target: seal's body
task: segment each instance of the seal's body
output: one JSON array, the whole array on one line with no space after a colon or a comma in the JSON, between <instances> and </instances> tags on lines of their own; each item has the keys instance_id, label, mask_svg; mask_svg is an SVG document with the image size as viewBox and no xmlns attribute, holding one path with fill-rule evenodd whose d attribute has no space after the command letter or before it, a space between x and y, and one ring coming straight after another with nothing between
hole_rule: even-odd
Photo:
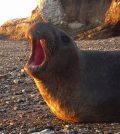
<instances>
[{"instance_id":1,"label":"seal's body","mask_svg":"<svg viewBox=\"0 0 120 134\"><path fill-rule=\"evenodd\" d=\"M106 51L108 52L98 51L85 51L79 50L73 40L63 31L49 24L35 23L28 31L27 36L29 41L31 45L31 52L30 59L25 68L26 72L34 79L37 86L42 96L54 114L60 118L66 121L77 122L119 122L120 120L120 51L112 52Z\"/></svg>"}]
</instances>

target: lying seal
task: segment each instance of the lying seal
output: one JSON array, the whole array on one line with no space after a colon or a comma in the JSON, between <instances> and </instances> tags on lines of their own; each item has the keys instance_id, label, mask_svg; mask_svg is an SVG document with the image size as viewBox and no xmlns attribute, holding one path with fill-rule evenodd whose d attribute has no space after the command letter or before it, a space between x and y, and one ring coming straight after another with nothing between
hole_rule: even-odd
<instances>
[{"instance_id":1,"label":"lying seal","mask_svg":"<svg viewBox=\"0 0 120 134\"><path fill-rule=\"evenodd\" d=\"M77 122L85 122L83 123L92 122L120 122L120 52L116 51L112 52L94 51L85 51L79 50L72 38L68 36L65 32L49 24L36 23L32 25L28 31L27 36L31 49L30 59L29 60L25 67L26 72L33 78L41 94L45 101L52 111L57 117L66 121Z\"/></svg>"}]
</instances>

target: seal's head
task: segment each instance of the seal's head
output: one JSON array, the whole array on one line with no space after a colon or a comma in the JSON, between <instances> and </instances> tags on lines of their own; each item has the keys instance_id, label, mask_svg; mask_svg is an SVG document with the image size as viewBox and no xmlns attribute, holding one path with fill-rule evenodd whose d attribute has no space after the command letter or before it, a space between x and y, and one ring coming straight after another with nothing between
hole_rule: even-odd
<instances>
[{"instance_id":1,"label":"seal's head","mask_svg":"<svg viewBox=\"0 0 120 134\"><path fill-rule=\"evenodd\" d=\"M73 40L63 31L57 28L50 24L40 23L34 23L29 29L26 35L27 38L29 42L31 50L31 52L29 60L25 67L25 71L31 76L35 78L39 77L40 73L47 72L48 70L55 71L57 68L57 72L59 70L58 67L58 63L59 61L59 66L62 70L62 67L64 63L63 59L68 58L70 58L70 54L72 57L71 49L75 48L75 46ZM69 51L67 55L67 57L65 51ZM49 65L51 66L48 66Z\"/></svg>"},{"instance_id":2,"label":"seal's head","mask_svg":"<svg viewBox=\"0 0 120 134\"><path fill-rule=\"evenodd\" d=\"M74 86L73 81L74 79L74 82L77 78L76 72L79 72L79 68L78 64L79 60L79 55L77 47L71 37L66 33L50 24L40 23L34 23L30 28L27 33L27 38L29 42L31 48L31 52L29 60L25 67L25 71L33 78L42 96L47 104L55 115L62 119L67 120L75 121L74 112L74 111L71 105L70 106L68 102L70 95L71 97L71 92L72 88L68 87L71 85ZM70 93L66 94L68 89ZM64 99L67 95L68 97L69 98L65 99ZM71 111L73 112L68 112Z\"/></svg>"}]
</instances>

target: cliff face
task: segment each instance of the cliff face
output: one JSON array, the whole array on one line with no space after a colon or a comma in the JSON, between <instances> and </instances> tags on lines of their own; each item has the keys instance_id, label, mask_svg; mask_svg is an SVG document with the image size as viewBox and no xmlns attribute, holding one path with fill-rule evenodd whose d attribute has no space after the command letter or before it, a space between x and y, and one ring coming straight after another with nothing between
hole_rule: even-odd
<instances>
[{"instance_id":1,"label":"cliff face","mask_svg":"<svg viewBox=\"0 0 120 134\"><path fill-rule=\"evenodd\" d=\"M76 36L77 41L78 40L85 39L95 39L108 38L116 36L120 36L120 0L112 0L112 1L109 8L108 9L105 14L105 18L103 23L99 26L86 32L81 33Z\"/></svg>"},{"instance_id":2,"label":"cliff face","mask_svg":"<svg viewBox=\"0 0 120 134\"><path fill-rule=\"evenodd\" d=\"M120 0L72 0L38 0L38 7L34 10L32 12L31 16L28 18L20 19L9 21L0 27L0 34L6 35L15 39L24 39L26 30L31 24L37 21L51 22L55 25L61 26L65 31L66 29L72 33L72 35L76 36L76 33L79 33L91 28L93 28L97 26L103 26L98 28L97 27L97 31L101 31L102 28L102 30L106 27L111 30L111 27L109 28L108 25L112 25L113 27L112 26L113 32L115 28L116 29L118 30L120 25ZM119 35L119 31L117 31L118 35Z\"/></svg>"},{"instance_id":3,"label":"cliff face","mask_svg":"<svg viewBox=\"0 0 120 134\"><path fill-rule=\"evenodd\" d=\"M72 22L77 21L84 24L89 24L102 23L104 20L105 14L106 12L109 8L112 1L113 0L90 0L92 1L86 0L39 0L39 6L41 14L42 17L47 21L51 21L53 23L62 23L59 21L66 21L68 23Z\"/></svg>"},{"instance_id":4,"label":"cliff face","mask_svg":"<svg viewBox=\"0 0 120 134\"><path fill-rule=\"evenodd\" d=\"M90 0L92 1L86 0L60 0L62 4L62 6L65 12L66 16L66 18L69 22L77 20L78 21L82 23L88 24L91 23L100 23L104 21L105 14L108 9L110 6L112 0Z\"/></svg>"},{"instance_id":5,"label":"cliff face","mask_svg":"<svg viewBox=\"0 0 120 134\"><path fill-rule=\"evenodd\" d=\"M62 8L61 4L59 0L40 0L38 1L38 5L40 12L40 14L42 18L45 22L50 22L54 24L60 24L63 19L64 14Z\"/></svg>"}]
</instances>

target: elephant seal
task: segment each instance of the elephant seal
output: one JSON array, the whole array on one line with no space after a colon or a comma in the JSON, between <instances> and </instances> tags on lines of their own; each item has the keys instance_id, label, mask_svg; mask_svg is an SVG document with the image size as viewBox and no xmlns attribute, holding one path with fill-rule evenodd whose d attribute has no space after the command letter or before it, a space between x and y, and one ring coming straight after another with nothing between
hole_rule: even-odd
<instances>
[{"instance_id":1,"label":"elephant seal","mask_svg":"<svg viewBox=\"0 0 120 134\"><path fill-rule=\"evenodd\" d=\"M34 23L29 29L27 33L27 37L31 48L31 52L29 60L25 67L25 71L33 78L43 98L53 113L59 118L65 121L74 122L86 123L91 122L89 123L100 122L120 122L120 51L87 51L80 50L72 39L68 34L61 30L50 24L38 23Z\"/></svg>"}]
</instances>

